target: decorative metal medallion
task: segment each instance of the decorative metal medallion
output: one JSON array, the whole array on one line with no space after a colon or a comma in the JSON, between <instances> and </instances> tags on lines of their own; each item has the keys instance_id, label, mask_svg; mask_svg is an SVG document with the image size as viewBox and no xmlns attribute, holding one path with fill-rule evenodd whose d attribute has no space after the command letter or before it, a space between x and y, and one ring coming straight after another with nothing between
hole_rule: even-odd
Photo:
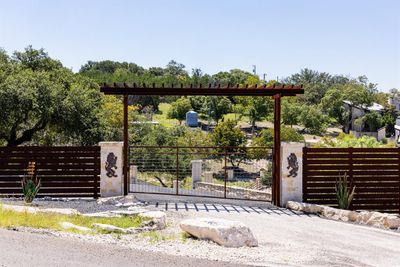
<instances>
[{"instance_id":1,"label":"decorative metal medallion","mask_svg":"<svg viewBox=\"0 0 400 267\"><path fill-rule=\"evenodd\" d=\"M287 158L288 163L288 167L287 168L289 171L288 177L295 177L299 174L297 173L299 168L297 157L295 154L296 153L291 153Z\"/></svg>"},{"instance_id":2,"label":"decorative metal medallion","mask_svg":"<svg viewBox=\"0 0 400 267\"><path fill-rule=\"evenodd\" d=\"M111 178L112 177L117 177L116 173L117 165L116 167L117 160L117 156L112 152L111 152L107 155L107 159L105 163L105 170L107 171L106 175Z\"/></svg>"}]
</instances>

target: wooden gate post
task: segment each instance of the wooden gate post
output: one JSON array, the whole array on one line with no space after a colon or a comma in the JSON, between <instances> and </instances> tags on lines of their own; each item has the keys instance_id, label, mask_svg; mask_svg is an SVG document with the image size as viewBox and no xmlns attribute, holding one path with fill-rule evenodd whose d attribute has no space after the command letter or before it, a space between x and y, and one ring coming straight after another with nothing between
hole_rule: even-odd
<instances>
[{"instance_id":1,"label":"wooden gate post","mask_svg":"<svg viewBox=\"0 0 400 267\"><path fill-rule=\"evenodd\" d=\"M124 195L128 195L128 165L129 167L128 160L128 148L129 144L128 139L129 138L128 133L128 95L124 95L123 98L124 109L123 110L123 118L124 118L123 122L124 126L123 133L123 175Z\"/></svg>"},{"instance_id":2,"label":"wooden gate post","mask_svg":"<svg viewBox=\"0 0 400 267\"><path fill-rule=\"evenodd\" d=\"M273 181L272 196L273 204L280 207L280 191L281 191L280 187L281 165L281 137L280 135L281 131L280 127L281 123L281 94L277 94L273 96L274 100L274 138L273 159L274 163L273 174Z\"/></svg>"}]
</instances>

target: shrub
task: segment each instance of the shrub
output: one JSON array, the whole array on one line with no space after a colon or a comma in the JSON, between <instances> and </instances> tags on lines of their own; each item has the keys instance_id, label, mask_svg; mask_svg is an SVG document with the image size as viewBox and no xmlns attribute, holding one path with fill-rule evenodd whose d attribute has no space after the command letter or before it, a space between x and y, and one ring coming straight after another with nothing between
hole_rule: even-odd
<instances>
[{"instance_id":1,"label":"shrub","mask_svg":"<svg viewBox=\"0 0 400 267\"><path fill-rule=\"evenodd\" d=\"M349 209L350 206L354 196L355 190L356 187L353 185L353 181L351 180L349 185L348 186L347 176L346 172L343 176L343 177L339 176L339 177L336 181L335 188L338 205L340 209Z\"/></svg>"},{"instance_id":2,"label":"shrub","mask_svg":"<svg viewBox=\"0 0 400 267\"><path fill-rule=\"evenodd\" d=\"M37 175L37 171L35 162L29 162L28 164L27 175L23 178L21 182L22 184L22 189L25 203L32 203L36 196L40 188L40 179L38 179Z\"/></svg>"},{"instance_id":3,"label":"shrub","mask_svg":"<svg viewBox=\"0 0 400 267\"><path fill-rule=\"evenodd\" d=\"M296 131L296 129L289 127L285 126L281 126L281 141L284 142L304 142L304 137ZM253 145L256 146L260 146L273 147L273 143L274 129L270 128L271 129L266 129L262 130L259 137L253 139Z\"/></svg>"}]
</instances>

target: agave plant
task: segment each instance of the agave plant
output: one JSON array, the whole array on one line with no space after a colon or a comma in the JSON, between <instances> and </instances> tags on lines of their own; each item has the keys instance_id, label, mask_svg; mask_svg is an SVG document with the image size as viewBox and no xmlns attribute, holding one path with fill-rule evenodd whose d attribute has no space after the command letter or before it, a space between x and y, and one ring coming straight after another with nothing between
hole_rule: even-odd
<instances>
[{"instance_id":1,"label":"agave plant","mask_svg":"<svg viewBox=\"0 0 400 267\"><path fill-rule=\"evenodd\" d=\"M32 203L38 193L38 192L40 188L40 180L37 176L36 162L29 162L28 165L27 171L27 175L25 175L21 182L22 184L22 189L25 203Z\"/></svg>"},{"instance_id":2,"label":"agave plant","mask_svg":"<svg viewBox=\"0 0 400 267\"><path fill-rule=\"evenodd\" d=\"M340 176L339 177L336 181L335 190L339 208L342 209L349 209L355 193L356 186L353 185L353 183L352 178L349 185L347 179L347 175L345 172L343 176L338 175Z\"/></svg>"}]
</instances>

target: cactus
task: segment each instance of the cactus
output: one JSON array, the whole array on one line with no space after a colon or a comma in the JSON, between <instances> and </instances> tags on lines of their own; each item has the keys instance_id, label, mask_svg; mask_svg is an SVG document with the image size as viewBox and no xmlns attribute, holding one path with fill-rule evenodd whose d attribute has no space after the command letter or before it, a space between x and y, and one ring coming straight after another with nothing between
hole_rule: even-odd
<instances>
[{"instance_id":1,"label":"cactus","mask_svg":"<svg viewBox=\"0 0 400 267\"><path fill-rule=\"evenodd\" d=\"M342 209L349 209L355 193L356 186L353 185L353 182L351 178L350 185L348 185L347 176L345 172L343 176L344 177L340 176L336 181L335 190L339 208Z\"/></svg>"},{"instance_id":2,"label":"cactus","mask_svg":"<svg viewBox=\"0 0 400 267\"><path fill-rule=\"evenodd\" d=\"M29 162L28 164L27 173L21 181L24 198L25 203L32 203L38 193L38 192L40 188L40 179L38 179L37 174L36 163L34 162Z\"/></svg>"}]
</instances>

